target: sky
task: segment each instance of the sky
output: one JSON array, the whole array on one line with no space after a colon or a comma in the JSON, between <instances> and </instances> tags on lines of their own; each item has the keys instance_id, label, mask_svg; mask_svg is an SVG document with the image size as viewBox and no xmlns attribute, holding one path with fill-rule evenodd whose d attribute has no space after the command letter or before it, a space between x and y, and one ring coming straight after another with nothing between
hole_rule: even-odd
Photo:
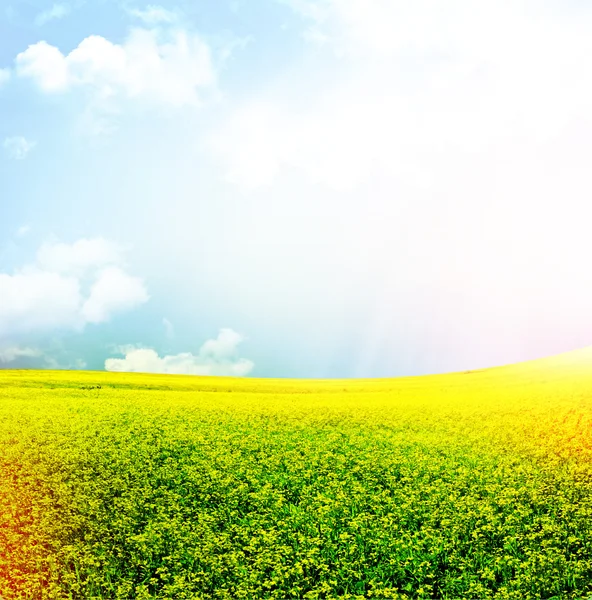
<instances>
[{"instance_id":1,"label":"sky","mask_svg":"<svg viewBox=\"0 0 592 600\"><path fill-rule=\"evenodd\" d=\"M0 5L0 368L81 369L263 377L354 378L410 376L498 366L575 350L592 344L592 177L592 5L576 0L497 1L436 0L163 0L154 5L128 0L4 0Z\"/></svg>"}]
</instances>

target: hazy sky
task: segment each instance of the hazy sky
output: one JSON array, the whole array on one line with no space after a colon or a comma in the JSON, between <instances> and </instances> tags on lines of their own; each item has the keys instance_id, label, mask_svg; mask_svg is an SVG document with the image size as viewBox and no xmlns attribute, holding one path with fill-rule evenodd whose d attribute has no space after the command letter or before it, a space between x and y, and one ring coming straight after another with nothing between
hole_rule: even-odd
<instances>
[{"instance_id":1,"label":"hazy sky","mask_svg":"<svg viewBox=\"0 0 592 600\"><path fill-rule=\"evenodd\" d=\"M500 365L575 349L592 344L592 5L580 1L436 0L186 0L148 4L114 0L22 1L0 2L0 368L75 368L314 378L416 375Z\"/></svg>"}]
</instances>

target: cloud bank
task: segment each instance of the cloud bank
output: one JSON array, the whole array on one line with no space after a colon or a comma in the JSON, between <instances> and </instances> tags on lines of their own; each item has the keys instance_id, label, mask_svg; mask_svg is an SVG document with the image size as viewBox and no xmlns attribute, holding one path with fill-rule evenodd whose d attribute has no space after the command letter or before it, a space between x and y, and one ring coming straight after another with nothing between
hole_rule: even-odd
<instances>
[{"instance_id":1,"label":"cloud bank","mask_svg":"<svg viewBox=\"0 0 592 600\"><path fill-rule=\"evenodd\" d=\"M140 278L129 275L123 268L123 260L118 246L101 238L79 240L73 244L53 243L43 244L38 250L36 262L26 266L12 274L0 273L0 339L31 333L43 333L58 330L71 330L82 331L86 325L106 322L116 315L134 308L146 302L149 297L144 284Z\"/></svg>"},{"instance_id":2,"label":"cloud bank","mask_svg":"<svg viewBox=\"0 0 592 600\"><path fill-rule=\"evenodd\" d=\"M187 105L199 105L201 101L199 90L215 85L216 77L209 46L197 35L178 30L165 35L154 30L133 28L123 44L116 44L98 35L87 36L74 50L65 55L56 47L44 41L33 44L16 56L16 72L18 76L31 79L43 93L61 93L77 88L86 88L98 99L106 101L121 99L145 100L153 104L178 108Z\"/></svg>"},{"instance_id":3,"label":"cloud bank","mask_svg":"<svg viewBox=\"0 0 592 600\"><path fill-rule=\"evenodd\" d=\"M589 120L592 101L592 80L588 76L587 57L592 51L592 39L588 34L587 19L578 20L567 14L558 19L557 11L533 2L473 2L462 0L440 3L426 0L410 3L387 0L281 0L303 19L315 62L328 71L326 79L307 82L300 71L288 72L247 101L238 105L211 140L211 151L225 163L230 181L247 188L269 186L292 168L312 182L341 192L350 190L382 172L417 189L433 190L439 176L468 154L475 156L507 149L512 159L556 137L574 117ZM292 90L311 101L294 104Z\"/></svg>"},{"instance_id":4,"label":"cloud bank","mask_svg":"<svg viewBox=\"0 0 592 600\"><path fill-rule=\"evenodd\" d=\"M11 362L20 357L39 357L43 355L43 352L39 349L27 347L9 346L10 347L0 348L0 363L7 363Z\"/></svg>"},{"instance_id":5,"label":"cloud bank","mask_svg":"<svg viewBox=\"0 0 592 600\"><path fill-rule=\"evenodd\" d=\"M254 367L254 363L247 359L237 357L237 347L244 338L231 329L225 328L220 330L218 337L207 341L202 345L197 356L190 353L183 353L161 357L153 349L141 348L121 348L126 357L122 359L110 358L105 361L105 367L106 371L206 375L241 377L248 375Z\"/></svg>"},{"instance_id":6,"label":"cloud bank","mask_svg":"<svg viewBox=\"0 0 592 600\"><path fill-rule=\"evenodd\" d=\"M312 273L336 254L324 278L335 282L340 271L357 284L348 298L345 284L322 285L325 298L335 292L335 306L345 305L352 322L364 322L358 374L370 373L375 364L402 364L416 347L418 363L446 369L477 361L490 365L567 350L586 342L592 331L589 305L592 300L592 284L587 261L592 245L584 230L591 217L589 172L584 157L590 155L592 134L592 81L587 57L592 54L589 11L570 3L508 2L352 0L280 0L297 14L305 41L299 61L256 93L237 101L208 144L238 194L273 198L265 208L289 220L302 243L297 265L310 261L299 281L299 293L313 296ZM282 256L281 243L292 235L268 218L262 242L274 247L275 261L261 252L262 259L275 266L292 259L287 250ZM320 223L325 225L321 240L311 244ZM268 305L286 307L291 299L284 297ZM249 310L267 302L264 292ZM357 301L365 310L354 318L353 311ZM303 301L293 314L303 314Z\"/></svg>"}]
</instances>

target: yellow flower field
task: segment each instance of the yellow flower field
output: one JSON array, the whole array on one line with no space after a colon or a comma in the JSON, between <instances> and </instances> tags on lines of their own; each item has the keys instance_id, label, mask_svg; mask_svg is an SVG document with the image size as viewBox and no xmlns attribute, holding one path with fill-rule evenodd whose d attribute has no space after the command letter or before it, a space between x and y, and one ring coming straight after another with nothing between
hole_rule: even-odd
<instances>
[{"instance_id":1,"label":"yellow flower field","mask_svg":"<svg viewBox=\"0 0 592 600\"><path fill-rule=\"evenodd\" d=\"M96 598L229 598L588 598L592 592L592 348L532 362L472 372L392 379L344 380L290 380L52 371L0 371L0 594L3 599Z\"/></svg>"}]
</instances>

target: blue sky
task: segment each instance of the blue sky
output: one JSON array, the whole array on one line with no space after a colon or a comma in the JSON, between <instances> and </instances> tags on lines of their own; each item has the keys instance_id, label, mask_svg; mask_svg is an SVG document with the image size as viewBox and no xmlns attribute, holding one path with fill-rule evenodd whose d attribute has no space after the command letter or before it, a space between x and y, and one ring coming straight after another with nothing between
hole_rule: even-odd
<instances>
[{"instance_id":1,"label":"blue sky","mask_svg":"<svg viewBox=\"0 0 592 600\"><path fill-rule=\"evenodd\" d=\"M592 10L580 2L508 2L352 0L272 0L139 3L114 1L14 2L0 6L0 368L79 368L271 377L388 377L480 368L536 358L590 345L592 334L592 297L589 158L592 147Z\"/></svg>"}]
</instances>

